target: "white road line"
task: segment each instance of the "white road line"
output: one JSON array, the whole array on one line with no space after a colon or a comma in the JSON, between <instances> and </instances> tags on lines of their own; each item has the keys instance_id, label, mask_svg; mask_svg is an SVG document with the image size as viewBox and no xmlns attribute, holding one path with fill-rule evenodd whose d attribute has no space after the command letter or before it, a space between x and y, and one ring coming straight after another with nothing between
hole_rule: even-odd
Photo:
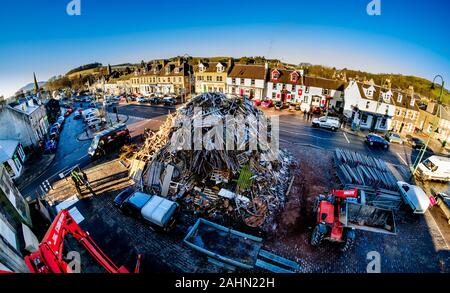
<instances>
[{"instance_id":1,"label":"white road line","mask_svg":"<svg viewBox=\"0 0 450 293\"><path fill-rule=\"evenodd\" d=\"M350 142L348 138L349 137L347 137L345 132L343 132L343 134L347 142L350 144Z\"/></svg>"},{"instance_id":2,"label":"white road line","mask_svg":"<svg viewBox=\"0 0 450 293\"><path fill-rule=\"evenodd\" d=\"M408 165L408 164L404 158L398 153L395 154L402 160L402 161L407 167Z\"/></svg>"}]
</instances>

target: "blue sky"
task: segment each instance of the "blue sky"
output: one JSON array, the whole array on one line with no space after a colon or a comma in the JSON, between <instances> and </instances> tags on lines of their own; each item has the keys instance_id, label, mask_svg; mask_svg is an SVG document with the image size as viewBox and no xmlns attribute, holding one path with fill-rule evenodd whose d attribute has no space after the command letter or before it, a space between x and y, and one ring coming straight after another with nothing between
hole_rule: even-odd
<instances>
[{"instance_id":1,"label":"blue sky","mask_svg":"<svg viewBox=\"0 0 450 293\"><path fill-rule=\"evenodd\" d=\"M381 16L367 16L366 7L370 0L260 1L229 1L133 0L122 1L104 0L81 0L81 16L67 16L65 7L71 0L30 0L22 1L2 0L0 12L0 95L10 96L20 87L31 81L34 71L40 81L65 72L77 66L91 62L112 63L137 62L144 60L187 54L198 56L230 55L234 57L260 55L294 63L305 62L377 72L411 74L431 79L436 74L442 74L447 81L450 77L450 38L447 30L450 26L450 1L428 0L381 0Z\"/></svg>"}]
</instances>

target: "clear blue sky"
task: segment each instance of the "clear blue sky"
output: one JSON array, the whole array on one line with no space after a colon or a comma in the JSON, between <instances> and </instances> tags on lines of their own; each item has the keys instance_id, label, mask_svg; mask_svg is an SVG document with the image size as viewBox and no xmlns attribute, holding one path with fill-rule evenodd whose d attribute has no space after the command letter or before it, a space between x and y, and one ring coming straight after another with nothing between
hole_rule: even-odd
<instances>
[{"instance_id":1,"label":"clear blue sky","mask_svg":"<svg viewBox=\"0 0 450 293\"><path fill-rule=\"evenodd\" d=\"M35 71L38 79L43 80L55 75L62 74L77 66L92 62L110 63L137 62L144 60L187 54L198 56L229 55L237 57L245 55L261 55L294 63L304 62L380 72L412 74L432 79L435 74L442 74L450 84L450 40L448 30L450 26L450 1L428 0L381 0L381 16L367 16L365 7L371 0L348 0L244 1L150 0L81 0L81 16L67 16L65 7L71 0L1 0L0 13L0 94L9 96L22 86L32 81L32 75Z\"/></svg>"}]
</instances>

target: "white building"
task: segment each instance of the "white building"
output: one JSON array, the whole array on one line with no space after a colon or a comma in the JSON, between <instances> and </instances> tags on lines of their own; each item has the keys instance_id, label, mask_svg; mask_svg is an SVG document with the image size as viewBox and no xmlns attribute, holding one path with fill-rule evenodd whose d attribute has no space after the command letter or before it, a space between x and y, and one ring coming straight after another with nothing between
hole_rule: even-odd
<instances>
[{"instance_id":1,"label":"white building","mask_svg":"<svg viewBox=\"0 0 450 293\"><path fill-rule=\"evenodd\" d=\"M44 140L47 134L49 126L45 107L43 103L37 99L29 98L23 101L9 104L5 106L0 106L0 132L0 139L9 140L18 140L24 148L37 145L40 140Z\"/></svg>"},{"instance_id":2,"label":"white building","mask_svg":"<svg viewBox=\"0 0 450 293\"><path fill-rule=\"evenodd\" d=\"M0 163L6 170L11 178L14 179L18 177L22 174L23 165L25 161L26 157L23 149L19 141L15 140L0 140Z\"/></svg>"},{"instance_id":3,"label":"white building","mask_svg":"<svg viewBox=\"0 0 450 293\"><path fill-rule=\"evenodd\" d=\"M226 80L227 94L234 94L243 96L247 96L253 99L261 100L265 97L265 93L266 79L268 72L268 64L264 65L253 65L236 64L232 68Z\"/></svg>"},{"instance_id":4,"label":"white building","mask_svg":"<svg viewBox=\"0 0 450 293\"><path fill-rule=\"evenodd\" d=\"M32 251L36 251L38 247L39 243L36 237L33 233L30 228L32 224L28 204L14 185L5 168L0 163L0 202L2 203L0 206L0 270L19 273L20 272L26 273L28 270L24 261L24 255L20 252L24 250Z\"/></svg>"},{"instance_id":5,"label":"white building","mask_svg":"<svg viewBox=\"0 0 450 293\"><path fill-rule=\"evenodd\" d=\"M383 131L387 131L391 129L392 119L395 113L394 94L389 88L384 88L374 85L373 81L364 84L354 81L350 82L345 90L345 98L344 115L352 120L352 127L364 129Z\"/></svg>"},{"instance_id":6,"label":"white building","mask_svg":"<svg viewBox=\"0 0 450 293\"><path fill-rule=\"evenodd\" d=\"M309 76L305 76L301 70L287 70L274 68L270 69L269 78L266 87L267 97L275 101L291 102L300 103L302 111L308 111L313 107L320 107L323 109L334 109L337 113L342 110L344 102L344 96L345 82Z\"/></svg>"}]
</instances>

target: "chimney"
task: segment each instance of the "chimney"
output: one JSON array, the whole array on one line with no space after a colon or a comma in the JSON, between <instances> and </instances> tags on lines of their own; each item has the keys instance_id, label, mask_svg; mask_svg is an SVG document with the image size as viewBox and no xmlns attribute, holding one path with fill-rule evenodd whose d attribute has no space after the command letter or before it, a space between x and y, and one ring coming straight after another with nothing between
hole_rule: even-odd
<instances>
[{"instance_id":1,"label":"chimney","mask_svg":"<svg viewBox=\"0 0 450 293\"><path fill-rule=\"evenodd\" d=\"M164 59L161 61L161 64L163 68L167 65L168 61Z\"/></svg>"},{"instance_id":2,"label":"chimney","mask_svg":"<svg viewBox=\"0 0 450 293\"><path fill-rule=\"evenodd\" d=\"M232 69L230 68L232 67L234 63L233 58L229 58L228 60L228 64L226 65L228 65L228 69Z\"/></svg>"},{"instance_id":3,"label":"chimney","mask_svg":"<svg viewBox=\"0 0 450 293\"><path fill-rule=\"evenodd\" d=\"M411 96L412 98L414 95L414 87L411 85L410 85L407 90L407 94Z\"/></svg>"}]
</instances>

